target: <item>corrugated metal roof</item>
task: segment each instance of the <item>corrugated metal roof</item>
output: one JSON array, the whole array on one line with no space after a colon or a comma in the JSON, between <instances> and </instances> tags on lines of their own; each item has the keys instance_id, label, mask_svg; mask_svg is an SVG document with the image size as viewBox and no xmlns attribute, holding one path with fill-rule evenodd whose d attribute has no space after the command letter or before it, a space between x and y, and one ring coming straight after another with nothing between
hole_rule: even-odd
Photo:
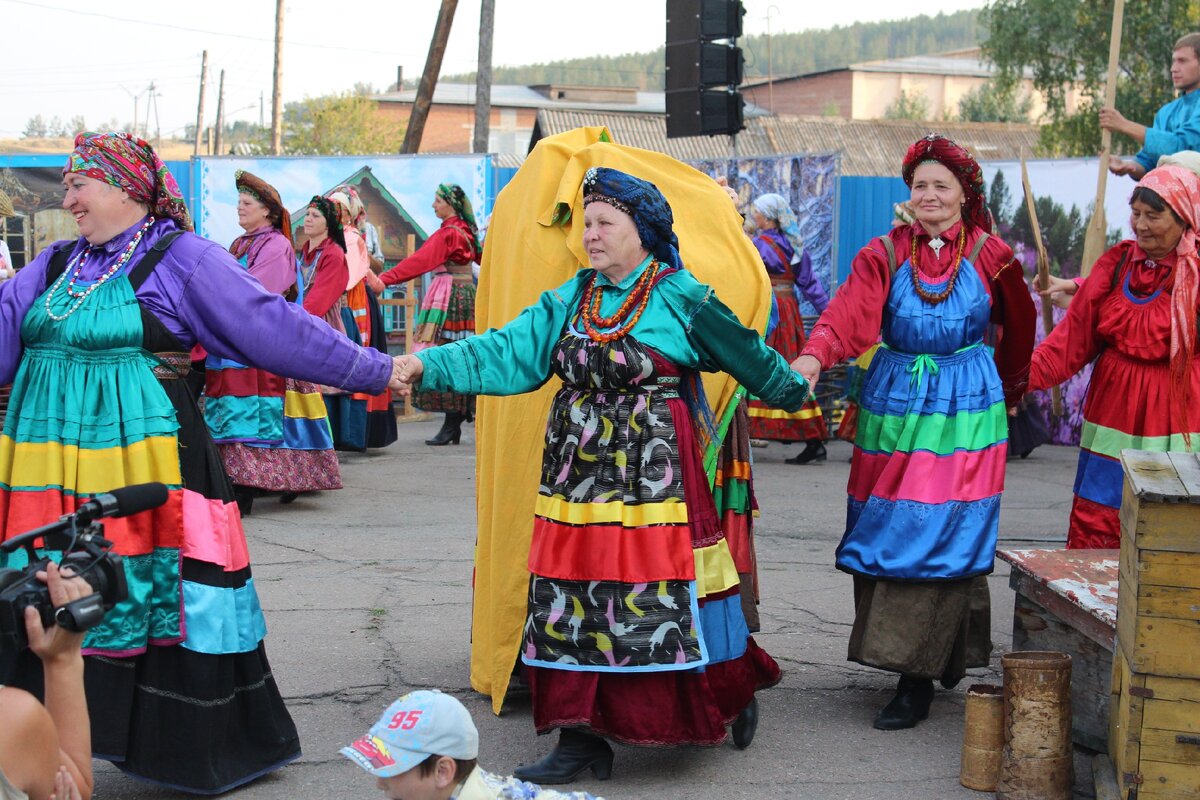
<instances>
[{"instance_id":1,"label":"corrugated metal roof","mask_svg":"<svg viewBox=\"0 0 1200 800\"><path fill-rule=\"evenodd\" d=\"M946 135L967 148L980 160L1018 160L1023 151L1031 154L1038 140L1038 126L1012 123L921 122L904 120L855 120L821 117L781 115L746 119L746 129L737 136L737 154L744 156L837 152L842 155L841 175L896 177L904 154L913 142L932 131ZM543 109L539 111L534 140L584 126L606 125L620 144L658 151L686 162L732 156L730 136L667 139L663 115L603 113Z\"/></svg>"}]
</instances>

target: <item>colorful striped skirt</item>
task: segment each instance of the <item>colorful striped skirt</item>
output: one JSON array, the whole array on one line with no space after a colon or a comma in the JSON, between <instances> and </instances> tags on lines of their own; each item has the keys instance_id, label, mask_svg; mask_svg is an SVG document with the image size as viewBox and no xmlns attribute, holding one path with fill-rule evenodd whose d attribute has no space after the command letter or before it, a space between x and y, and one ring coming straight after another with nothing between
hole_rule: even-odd
<instances>
[{"instance_id":1,"label":"colorful striped skirt","mask_svg":"<svg viewBox=\"0 0 1200 800\"><path fill-rule=\"evenodd\" d=\"M896 580L957 580L992 571L1007 450L1007 419L1000 381L988 349L977 344L950 355L912 355L881 346L874 357L862 390L857 435L848 485L847 530L837 550L837 566L842 570L868 577Z\"/></svg>"},{"instance_id":2,"label":"colorful striped skirt","mask_svg":"<svg viewBox=\"0 0 1200 800\"><path fill-rule=\"evenodd\" d=\"M414 338L416 351L466 338L475 334L475 308L476 288L469 271L465 274L442 273L435 275L418 315ZM474 418L475 396L443 391L419 391L413 394L413 405L424 412L461 413L468 421Z\"/></svg>"},{"instance_id":3,"label":"colorful striped skirt","mask_svg":"<svg viewBox=\"0 0 1200 800\"><path fill-rule=\"evenodd\" d=\"M784 442L797 442L815 439L823 441L829 436L820 406L814 398L810 398L801 408L793 412L772 408L756 399L752 399L749 404L750 438ZM766 339L766 343L790 363L800 355L806 342L805 332L798 302L789 285L774 287L779 314L778 325Z\"/></svg>"}]
</instances>

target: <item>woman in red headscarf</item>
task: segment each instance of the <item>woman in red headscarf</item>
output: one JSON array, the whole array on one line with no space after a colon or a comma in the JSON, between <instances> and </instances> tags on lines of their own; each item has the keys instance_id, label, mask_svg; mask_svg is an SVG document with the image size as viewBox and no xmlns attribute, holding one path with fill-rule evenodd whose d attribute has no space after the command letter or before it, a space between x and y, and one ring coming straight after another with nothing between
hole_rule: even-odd
<instances>
[{"instance_id":1,"label":"woman in red headscarf","mask_svg":"<svg viewBox=\"0 0 1200 800\"><path fill-rule=\"evenodd\" d=\"M1189 451L1200 427L1193 404L1200 395L1200 370L1196 358L1197 282L1198 263L1196 226L1200 219L1200 178L1186 168L1171 165L1152 170L1137 184L1130 201L1134 239L1120 242L1100 257L1072 300L1065 318L1033 353L1029 390L1045 389L1063 382L1096 358L1083 409L1084 420L1067 544L1068 548L1118 548L1120 544L1119 510L1124 479L1118 456L1124 448L1159 451Z\"/></svg>"},{"instance_id":2,"label":"woman in red headscarf","mask_svg":"<svg viewBox=\"0 0 1200 800\"><path fill-rule=\"evenodd\" d=\"M910 188L915 220L873 240L855 256L850 277L831 301L794 366L814 384L822 371L881 342L864 379L850 476L846 531L837 551L837 567L854 575L856 617L848 648L850 660L901 674L896 695L874 719L876 729L910 728L928 715L935 677L948 687L960 680L967 666L986 666L990 655L990 608L984 576L992 571L1007 447L1006 407L1013 408L1024 392L1033 342L1035 310L1011 248L991 234L980 166L965 150L945 137L932 134L912 145L903 162L902 176ZM993 354L983 342L993 325L1002 329Z\"/></svg>"}]
</instances>

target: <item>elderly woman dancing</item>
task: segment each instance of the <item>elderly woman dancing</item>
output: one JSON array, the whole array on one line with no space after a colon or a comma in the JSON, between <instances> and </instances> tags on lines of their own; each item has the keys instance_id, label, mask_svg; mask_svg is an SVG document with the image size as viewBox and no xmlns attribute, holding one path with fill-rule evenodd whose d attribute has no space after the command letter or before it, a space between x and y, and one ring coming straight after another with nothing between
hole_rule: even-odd
<instances>
[{"instance_id":1,"label":"elderly woman dancing","mask_svg":"<svg viewBox=\"0 0 1200 800\"><path fill-rule=\"evenodd\" d=\"M221 453L225 468L234 485L242 515L250 513L254 496L261 491L284 493L280 502L289 503L300 493L341 488L340 472L324 404L317 385L245 366L232 360L209 355L206 366L204 417ZM239 170L234 174L238 195L239 225L247 232L233 241L229 253L270 292L294 295L297 278L290 217L274 187L249 172Z\"/></svg>"},{"instance_id":2,"label":"elderly woman dancing","mask_svg":"<svg viewBox=\"0 0 1200 800\"><path fill-rule=\"evenodd\" d=\"M94 753L136 776L181 790L209 794L221 793L286 764L301 755L297 733L277 688L263 645L265 626L249 564L246 538L220 456L184 383L190 347L200 342L211 354L289 377L375 392L390 381L394 362L376 351L359 348L251 277L224 247L196 236L174 179L148 143L126 133L78 135L64 171L64 208L75 217L81 238L52 245L0 289L0 384L13 383L12 400L0 439L0 538L8 539L70 513L93 495L144 481L162 482L170 491L164 507L106 522L106 534L123 560L129 593L84 640L85 672ZM12 684L29 684L35 670L19 663ZM0 556L0 567L21 567L24 552Z\"/></svg>"},{"instance_id":3,"label":"elderly woman dancing","mask_svg":"<svg viewBox=\"0 0 1200 800\"><path fill-rule=\"evenodd\" d=\"M382 286L390 286L430 272L434 277L422 302L415 331L416 351L469 337L474 333L475 298L476 292L472 271L472 262L478 263L482 255L479 234L470 202L461 186L440 183L433 201L433 209L442 224L415 252L378 277ZM460 443L462 422L473 420L475 407L474 398L458 392L422 390L414 395L414 405L423 410L445 412L443 427L426 445L441 446Z\"/></svg>"},{"instance_id":4,"label":"elderly woman dancing","mask_svg":"<svg viewBox=\"0 0 1200 800\"><path fill-rule=\"evenodd\" d=\"M770 278L778 310L778 323L766 338L767 344L790 362L800 355L806 340L798 298L801 293L821 314L829 303L828 295L813 273L810 256L804 247L795 215L783 196L774 193L761 195L753 202L751 212L758 230L753 240ZM785 462L799 465L826 461L824 442L828 434L819 404L813 399L793 413L772 408L757 399L749 403L750 435L752 439L786 442L805 442L805 449Z\"/></svg>"},{"instance_id":5,"label":"elderly woman dancing","mask_svg":"<svg viewBox=\"0 0 1200 800\"><path fill-rule=\"evenodd\" d=\"M1119 548L1120 542L1119 510L1124 479L1118 456L1124 448L1163 451L1192 450L1192 439L1200 434L1200 417L1194 407L1200 392L1200 364L1197 360L1198 261L1196 227L1200 220L1200 178L1184 167L1170 165L1153 169L1137 184L1130 201L1133 239L1120 242L1100 257L1074 296L1064 319L1033 353L1029 390L1045 389L1063 382L1091 361L1096 360L1084 403L1080 453L1067 541L1068 548Z\"/></svg>"},{"instance_id":6,"label":"elderly woman dancing","mask_svg":"<svg viewBox=\"0 0 1200 800\"><path fill-rule=\"evenodd\" d=\"M856 615L849 646L849 660L901 674L895 697L875 716L874 727L887 730L913 727L929 713L935 677L949 688L961 679L967 666L986 666L990 655L990 608L984 576L993 570L1007 447L1006 407L1013 408L1024 393L1033 341L1034 306L1010 247L991 234L980 166L965 150L945 137L931 135L913 144L903 160L902 174L911 191L916 220L870 242L854 259L850 276L821 317L796 367L814 384L823 370L882 341L865 377L848 489L847 526L835 558L838 568L853 575ZM1003 326L994 357L983 341L990 324Z\"/></svg>"},{"instance_id":7,"label":"elderly woman dancing","mask_svg":"<svg viewBox=\"0 0 1200 800\"><path fill-rule=\"evenodd\" d=\"M556 374L563 382L550 411L529 563L528 615L521 652L533 698L534 721L539 732L563 729L557 747L541 761L517 769L517 777L540 783L565 783L590 767L600 779L608 777L614 753L602 736L637 745L718 744L732 721L735 744L749 745L758 715L753 692L780 680L778 665L748 635L738 595L738 577L708 489L698 441L711 434L711 412L699 386L698 370L725 371L770 403L794 410L808 398L808 384L681 264L669 204L653 183L604 167L588 170L584 183L584 246L592 263L503 328L401 359L402 377L423 389L464 391L473 394L517 394L533 390Z\"/></svg>"}]
</instances>

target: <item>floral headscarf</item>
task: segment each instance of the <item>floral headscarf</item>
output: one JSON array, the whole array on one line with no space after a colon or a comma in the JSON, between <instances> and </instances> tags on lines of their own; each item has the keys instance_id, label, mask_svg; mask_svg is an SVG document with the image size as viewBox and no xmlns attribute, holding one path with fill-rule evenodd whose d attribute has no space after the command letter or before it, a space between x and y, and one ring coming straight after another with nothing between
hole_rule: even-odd
<instances>
[{"instance_id":1,"label":"floral headscarf","mask_svg":"<svg viewBox=\"0 0 1200 800\"><path fill-rule=\"evenodd\" d=\"M786 199L781 194L769 193L761 196L753 202L753 207L766 218L773 220L777 223L780 231L792 246L794 252L793 263L799 263L803 250L803 240L801 236L796 218Z\"/></svg>"},{"instance_id":2,"label":"floral headscarf","mask_svg":"<svg viewBox=\"0 0 1200 800\"><path fill-rule=\"evenodd\" d=\"M327 236L345 252L347 248L343 227L340 220L337 206L330 199L317 195L312 198L308 207L317 209L325 219L327 226Z\"/></svg>"},{"instance_id":3,"label":"floral headscarf","mask_svg":"<svg viewBox=\"0 0 1200 800\"><path fill-rule=\"evenodd\" d=\"M276 189L265 181L249 172L239 169L235 173L235 185L239 193L244 193L266 206L271 216L271 225L285 235L292 244L292 228L290 214L284 206Z\"/></svg>"},{"instance_id":4,"label":"floral headscarf","mask_svg":"<svg viewBox=\"0 0 1200 800\"><path fill-rule=\"evenodd\" d=\"M593 202L604 202L633 218L642 246L666 266L681 267L678 249L678 240L673 228L673 215L669 203L657 187L648 182L614 169L603 167L592 167L585 175L583 186L585 206Z\"/></svg>"},{"instance_id":5,"label":"floral headscarf","mask_svg":"<svg viewBox=\"0 0 1200 800\"><path fill-rule=\"evenodd\" d=\"M447 184L443 183L438 186L435 194L454 209L456 215L466 223L469 229L474 252L481 253L482 249L479 239L477 222L474 216L472 206L463 189L455 184Z\"/></svg>"},{"instance_id":6,"label":"floral headscarf","mask_svg":"<svg viewBox=\"0 0 1200 800\"><path fill-rule=\"evenodd\" d=\"M933 161L941 164L951 171L961 184L965 198L963 217L965 223L986 232L990 232L992 227L991 214L987 211L982 168L967 150L946 137L932 133L914 143L905 155L902 166L902 178L911 189L915 169L922 163Z\"/></svg>"},{"instance_id":7,"label":"floral headscarf","mask_svg":"<svg viewBox=\"0 0 1200 800\"><path fill-rule=\"evenodd\" d=\"M74 173L102 181L125 191L133 200L148 205L153 216L173 218L184 231L193 230L191 218L177 183L165 164L147 142L126 132L103 133L93 132L82 132L75 137L75 149L69 156L63 174Z\"/></svg>"},{"instance_id":8,"label":"floral headscarf","mask_svg":"<svg viewBox=\"0 0 1200 800\"><path fill-rule=\"evenodd\" d=\"M1197 288L1200 281L1200 255L1197 251L1197 227L1200 222L1200 177L1182 166L1168 165L1151 170L1138 182L1138 187L1151 190L1166 202L1186 226L1176 249L1175 281L1171 296L1170 398L1176 418L1183 420L1182 429L1187 448L1191 449L1190 396L1192 363L1197 332Z\"/></svg>"}]
</instances>

